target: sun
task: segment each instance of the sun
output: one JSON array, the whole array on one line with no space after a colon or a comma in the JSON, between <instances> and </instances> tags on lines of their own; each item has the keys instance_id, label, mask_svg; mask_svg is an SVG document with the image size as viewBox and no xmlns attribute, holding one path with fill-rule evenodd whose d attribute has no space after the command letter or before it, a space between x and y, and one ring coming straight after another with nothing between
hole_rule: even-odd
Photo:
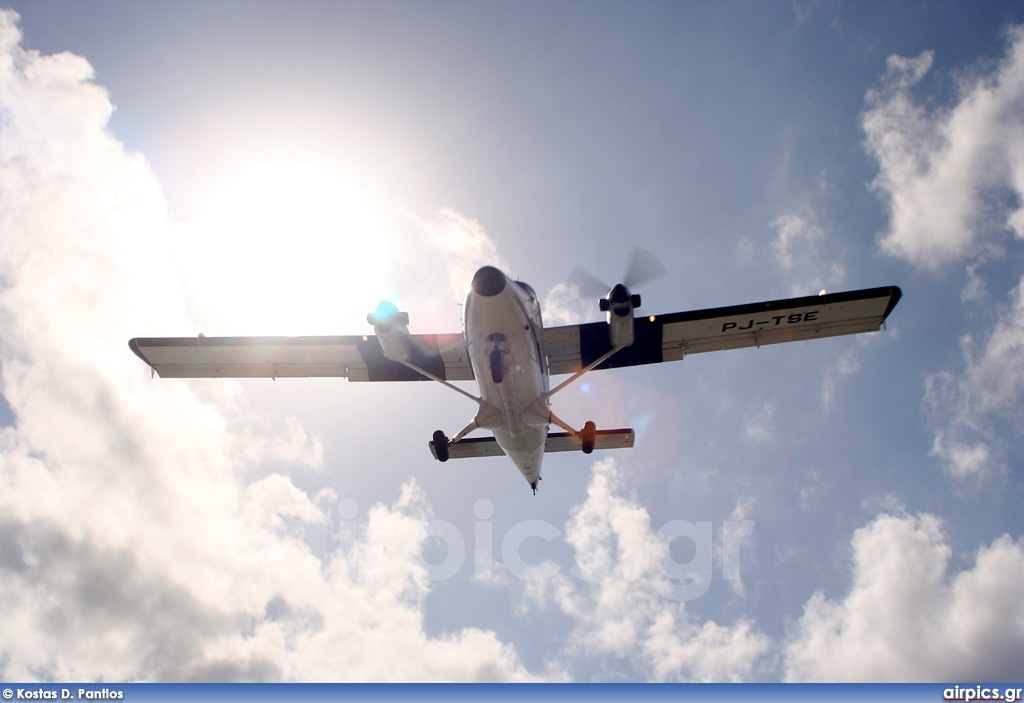
<instances>
[{"instance_id":1,"label":"sun","mask_svg":"<svg viewBox=\"0 0 1024 703\"><path fill-rule=\"evenodd\" d=\"M199 320L216 325L215 334L337 334L351 329L353 320L365 318L366 311L372 310L383 289L389 254L387 216L378 198L337 171L312 161L273 160L238 169L208 196L198 224L192 229L185 277L190 299L200 309Z\"/></svg>"}]
</instances>

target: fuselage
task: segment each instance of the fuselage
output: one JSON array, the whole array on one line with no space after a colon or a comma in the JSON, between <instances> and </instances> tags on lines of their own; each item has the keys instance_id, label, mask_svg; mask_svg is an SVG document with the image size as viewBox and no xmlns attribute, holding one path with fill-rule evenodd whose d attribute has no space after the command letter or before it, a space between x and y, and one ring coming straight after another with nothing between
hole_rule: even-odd
<instances>
[{"instance_id":1,"label":"fuselage","mask_svg":"<svg viewBox=\"0 0 1024 703\"><path fill-rule=\"evenodd\" d=\"M550 420L548 399L549 381L546 357L543 353L543 328L540 305L535 292L529 285L511 279L494 267L486 266L476 272L466 299L464 310L464 332L471 364L484 402L478 421L480 426L493 432L497 442L533 487L539 479Z\"/></svg>"}]
</instances>

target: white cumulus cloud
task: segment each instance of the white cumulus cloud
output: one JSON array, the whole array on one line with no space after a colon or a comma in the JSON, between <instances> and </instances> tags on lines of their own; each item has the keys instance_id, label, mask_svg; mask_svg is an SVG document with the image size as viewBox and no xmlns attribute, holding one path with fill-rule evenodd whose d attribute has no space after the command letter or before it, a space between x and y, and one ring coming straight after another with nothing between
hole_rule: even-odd
<instances>
[{"instance_id":1,"label":"white cumulus cloud","mask_svg":"<svg viewBox=\"0 0 1024 703\"><path fill-rule=\"evenodd\" d=\"M621 663L642 672L651 681L739 681L759 678L772 642L751 621L741 618L729 626L698 618L688 610L685 601L699 597L709 588L713 569L711 531L702 539L698 525L691 537L696 545L696 556L686 565L673 562L669 550L670 537L653 528L648 510L624 494L623 481L613 459L596 462L586 500L574 510L565 530L565 541L575 549L575 566L531 587L529 591L535 602L543 607L556 606L574 621L565 655L570 660L579 654L605 661L611 670Z\"/></svg>"},{"instance_id":2,"label":"white cumulus cloud","mask_svg":"<svg viewBox=\"0 0 1024 703\"><path fill-rule=\"evenodd\" d=\"M1024 396L1024 279L1011 294L1011 302L988 337L980 342L967 334L960 340L964 358L964 371L959 375L947 372L930 375L926 380L926 407L934 427L932 454L941 460L949 474L957 479L978 479L990 475L1001 465L998 457L1007 442L1017 433L1024 422L1021 401Z\"/></svg>"},{"instance_id":3,"label":"white cumulus cloud","mask_svg":"<svg viewBox=\"0 0 1024 703\"><path fill-rule=\"evenodd\" d=\"M776 234L770 243L772 257L785 277L790 280L790 294L794 296L814 295L823 289L832 290L842 285L845 278L845 271L841 261L829 252L826 232L820 221L820 216L810 207L805 205L778 217L770 223Z\"/></svg>"},{"instance_id":4,"label":"white cumulus cloud","mask_svg":"<svg viewBox=\"0 0 1024 703\"><path fill-rule=\"evenodd\" d=\"M972 567L950 574L952 551L936 517L927 514L914 517L884 514L853 534L853 582L847 595L835 602L819 591L809 600L785 649L785 678L795 681L896 681L1013 680L1019 677L1024 647L1024 541L1004 535L977 551Z\"/></svg>"},{"instance_id":5,"label":"white cumulus cloud","mask_svg":"<svg viewBox=\"0 0 1024 703\"><path fill-rule=\"evenodd\" d=\"M1019 205L1024 189L1024 28L1009 30L1010 48L994 73L964 77L960 86L960 99L951 107L937 108L915 100L913 91L931 68L935 55L929 51L912 58L891 56L880 87L867 92L868 107L862 121L868 152L878 161L879 171L871 185L887 204L890 224L880 237L883 250L921 267L934 269L966 255L984 233L1004 227L1024 238L1024 212ZM1003 201L1006 193L1014 193L1018 205L1005 209L991 203Z\"/></svg>"},{"instance_id":6,"label":"white cumulus cloud","mask_svg":"<svg viewBox=\"0 0 1024 703\"><path fill-rule=\"evenodd\" d=\"M394 505L371 507L358 534L317 555L302 537L307 526L330 530L330 491L311 497L278 470L250 478L252 466L318 466L324 461L322 444L295 419L256 414L233 382L156 382L127 348L127 340L155 323L169 329L194 330L178 274L165 251L174 245L175 228L168 222L162 193L143 158L126 150L105 128L113 106L85 60L69 54L48 56L22 48L16 14L0 10L0 387L17 421L0 432L0 676L6 680L516 680L529 678L513 647L474 627L428 637L423 626L424 597L431 587L420 557L429 511L416 484L408 483Z\"/></svg>"},{"instance_id":7,"label":"white cumulus cloud","mask_svg":"<svg viewBox=\"0 0 1024 703\"><path fill-rule=\"evenodd\" d=\"M867 149L880 166L872 186L888 206L889 222L879 241L884 251L924 269L935 269L956 261L967 261L968 283L962 296L967 303L981 299L990 287L979 269L991 252L1008 246L1006 231L1024 237L1024 26L1007 29L1008 47L1005 55L991 70L964 72L959 79L959 95L952 105L937 107L915 98L914 91L930 70L935 56L929 51L912 58L891 56L880 87L867 93L868 110L862 115ZM1020 425L1024 380L1021 352L1024 348L1024 281L1022 277L992 328L962 334L963 367L960 372L944 371L926 376L925 407L933 429L932 455L940 461L947 473L957 481L984 479L1002 469L1002 455Z\"/></svg>"}]
</instances>

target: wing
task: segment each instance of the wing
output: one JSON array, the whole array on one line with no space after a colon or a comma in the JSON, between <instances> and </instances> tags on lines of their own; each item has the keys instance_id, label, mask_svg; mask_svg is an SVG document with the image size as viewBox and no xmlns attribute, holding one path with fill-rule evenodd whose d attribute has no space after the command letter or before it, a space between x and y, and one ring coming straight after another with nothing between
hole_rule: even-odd
<instances>
[{"instance_id":1,"label":"wing","mask_svg":"<svg viewBox=\"0 0 1024 703\"><path fill-rule=\"evenodd\" d=\"M401 364L385 358L378 340L374 335L360 336L244 337L137 338L129 341L131 350L164 378L227 378L344 377L351 381L405 381L428 380L425 376ZM461 334L409 335L414 363L446 381L474 379L467 352L465 340Z\"/></svg>"},{"instance_id":2,"label":"wing","mask_svg":"<svg viewBox=\"0 0 1024 703\"><path fill-rule=\"evenodd\" d=\"M594 368L614 368L678 360L689 354L812 339L878 330L901 297L900 288L892 286L847 292L637 318L634 322L635 341ZM588 323L544 329L544 346L551 375L576 372L612 349L606 322Z\"/></svg>"}]
</instances>

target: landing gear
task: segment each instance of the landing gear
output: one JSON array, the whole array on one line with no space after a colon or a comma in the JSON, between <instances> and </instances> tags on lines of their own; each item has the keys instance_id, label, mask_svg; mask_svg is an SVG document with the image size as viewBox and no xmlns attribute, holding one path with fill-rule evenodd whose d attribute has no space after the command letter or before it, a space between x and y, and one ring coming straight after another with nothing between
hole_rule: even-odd
<instances>
[{"instance_id":1,"label":"landing gear","mask_svg":"<svg viewBox=\"0 0 1024 703\"><path fill-rule=\"evenodd\" d=\"M534 495L536 495L537 491L538 483L537 481L530 482L530 486L532 490Z\"/></svg>"},{"instance_id":2,"label":"landing gear","mask_svg":"<svg viewBox=\"0 0 1024 703\"><path fill-rule=\"evenodd\" d=\"M591 454L595 448L596 436L596 427L595 423L591 421L587 421L582 429L580 433L581 445L582 452L585 454Z\"/></svg>"},{"instance_id":3,"label":"landing gear","mask_svg":"<svg viewBox=\"0 0 1024 703\"><path fill-rule=\"evenodd\" d=\"M492 381L497 384L502 383L504 372L504 354L501 348L496 348L490 352L489 361L490 370Z\"/></svg>"},{"instance_id":4,"label":"landing gear","mask_svg":"<svg viewBox=\"0 0 1024 703\"><path fill-rule=\"evenodd\" d=\"M434 447L438 461L445 462L449 459L449 440L442 430L438 430L433 433L433 441Z\"/></svg>"}]
</instances>

